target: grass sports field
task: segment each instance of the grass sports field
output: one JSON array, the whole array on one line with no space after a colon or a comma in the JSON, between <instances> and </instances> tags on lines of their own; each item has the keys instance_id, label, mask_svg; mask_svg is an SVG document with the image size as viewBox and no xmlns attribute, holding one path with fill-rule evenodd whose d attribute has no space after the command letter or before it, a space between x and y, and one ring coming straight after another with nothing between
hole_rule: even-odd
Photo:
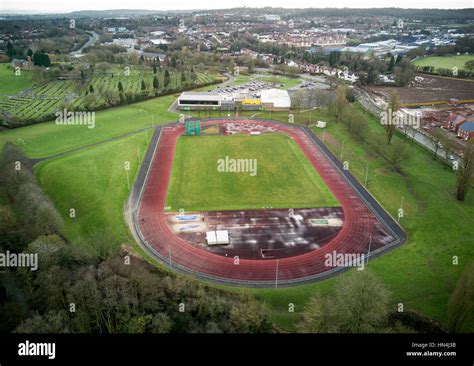
<instances>
[{"instance_id":1,"label":"grass sports field","mask_svg":"<svg viewBox=\"0 0 474 366\"><path fill-rule=\"evenodd\" d=\"M192 137L182 136L178 139L167 200L167 205L172 212L181 209L187 211L197 211L267 208L297 208L339 206L337 201L294 141L284 134L265 134L257 136L210 136ZM226 157L233 159L250 159L256 162L255 174L248 172L218 172L218 160Z\"/></svg>"},{"instance_id":2,"label":"grass sports field","mask_svg":"<svg viewBox=\"0 0 474 366\"><path fill-rule=\"evenodd\" d=\"M464 69L465 62L469 61L474 60L474 55L452 55L448 56L434 56L421 58L414 61L413 65L422 67L425 66L429 66L433 67L437 69L439 68L444 69L452 69L456 66L459 70Z\"/></svg>"},{"instance_id":3,"label":"grass sports field","mask_svg":"<svg viewBox=\"0 0 474 366\"><path fill-rule=\"evenodd\" d=\"M0 94L14 94L28 87L32 86L31 74L27 71L21 71L21 75L15 75L13 67L9 64L0 64L0 81L1 79L0 88Z\"/></svg>"}]
</instances>

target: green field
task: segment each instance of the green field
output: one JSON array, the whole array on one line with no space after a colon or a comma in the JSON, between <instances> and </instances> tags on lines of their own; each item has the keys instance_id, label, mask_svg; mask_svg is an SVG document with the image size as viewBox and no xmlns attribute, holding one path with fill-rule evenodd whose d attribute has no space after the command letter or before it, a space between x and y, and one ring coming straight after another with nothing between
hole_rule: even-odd
<instances>
[{"instance_id":1,"label":"green field","mask_svg":"<svg viewBox=\"0 0 474 366\"><path fill-rule=\"evenodd\" d=\"M31 74L27 71L21 70L20 75L15 75L14 70L10 63L6 64L0 64L0 94L14 94L20 92L20 91L32 86Z\"/></svg>"},{"instance_id":2,"label":"green field","mask_svg":"<svg viewBox=\"0 0 474 366\"><path fill-rule=\"evenodd\" d=\"M181 209L188 211L209 210L254 209L267 207L280 208L296 208L338 206L337 201L297 145L289 136L282 134L266 134L257 136L211 136L191 137L183 136L178 139L173 165L171 180L167 198L167 205L172 212ZM248 173L219 172L217 161L226 157L237 159L255 159L257 164L256 174L252 176Z\"/></svg>"},{"instance_id":3,"label":"green field","mask_svg":"<svg viewBox=\"0 0 474 366\"><path fill-rule=\"evenodd\" d=\"M124 168L126 161L130 162L129 180L132 185L147 146L146 134L144 132L83 151L67 155L40 163L35 168L39 183L53 200L56 207L64 219L66 237L71 238L90 246L91 252L101 256L103 250L111 250L122 244L132 244L123 216L123 205L127 198L129 193L127 181L127 173ZM76 211L76 218L69 217L69 211L73 207Z\"/></svg>"},{"instance_id":4,"label":"green field","mask_svg":"<svg viewBox=\"0 0 474 366\"><path fill-rule=\"evenodd\" d=\"M29 157L44 157L99 142L152 126L152 123L158 124L167 121L176 120L177 115L166 111L174 100L174 96L167 96L125 106L100 111L95 113L95 128L91 129L83 125L57 125L53 121L0 132L0 149L3 149L3 145L8 141L19 145Z\"/></svg>"},{"instance_id":5,"label":"green field","mask_svg":"<svg viewBox=\"0 0 474 366\"><path fill-rule=\"evenodd\" d=\"M283 85L279 88L282 89L288 89L298 85L302 82L302 79L298 78L291 78L283 76L279 76L269 75L270 76L266 76L257 78L257 80L261 80L272 84L281 84Z\"/></svg>"},{"instance_id":6,"label":"green field","mask_svg":"<svg viewBox=\"0 0 474 366\"><path fill-rule=\"evenodd\" d=\"M464 66L467 61L474 60L474 55L451 55L449 56L433 56L421 58L414 61L413 62L414 65L419 67L430 66L436 69L452 69L456 67L460 70L465 70Z\"/></svg>"}]
</instances>

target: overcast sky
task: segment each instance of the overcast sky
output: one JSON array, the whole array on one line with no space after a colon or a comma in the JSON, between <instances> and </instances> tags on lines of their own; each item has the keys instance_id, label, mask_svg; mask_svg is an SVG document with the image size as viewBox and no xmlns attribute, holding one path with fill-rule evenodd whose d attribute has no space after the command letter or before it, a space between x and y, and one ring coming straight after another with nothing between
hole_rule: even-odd
<instances>
[{"instance_id":1,"label":"overcast sky","mask_svg":"<svg viewBox=\"0 0 474 366\"><path fill-rule=\"evenodd\" d=\"M329 2L310 0L241 0L237 1L233 0L172 0L174 1L160 0L72 0L67 1L61 0L0 0L0 11L20 10L29 11L54 12L67 12L79 10L129 9L171 10L192 9L217 9L246 6L253 7L262 7L266 6L292 8L325 7L339 7L362 8L385 7L416 8L473 8L473 0L399 0L395 2L392 0L333 0Z\"/></svg>"}]
</instances>

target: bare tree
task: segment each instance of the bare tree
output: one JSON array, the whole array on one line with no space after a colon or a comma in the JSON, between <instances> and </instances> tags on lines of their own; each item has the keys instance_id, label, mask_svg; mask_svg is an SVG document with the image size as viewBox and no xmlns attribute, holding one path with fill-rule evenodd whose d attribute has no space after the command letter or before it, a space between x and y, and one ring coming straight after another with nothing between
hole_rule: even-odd
<instances>
[{"instance_id":1,"label":"bare tree","mask_svg":"<svg viewBox=\"0 0 474 366\"><path fill-rule=\"evenodd\" d=\"M472 181L472 177L474 170L474 142L472 141L467 143L464 149L463 153L463 157L457 171L456 178L456 197L459 201L463 201L470 189Z\"/></svg>"},{"instance_id":2,"label":"bare tree","mask_svg":"<svg viewBox=\"0 0 474 366\"><path fill-rule=\"evenodd\" d=\"M401 141L396 141L394 144L387 147L384 152L387 160L392 166L396 171L401 172L401 163L409 159L411 153L407 150L407 146Z\"/></svg>"},{"instance_id":3,"label":"bare tree","mask_svg":"<svg viewBox=\"0 0 474 366\"><path fill-rule=\"evenodd\" d=\"M297 113L300 113L302 106L303 108L304 102L304 92L302 91L297 91L291 96L292 108L295 109L296 109Z\"/></svg>"},{"instance_id":4,"label":"bare tree","mask_svg":"<svg viewBox=\"0 0 474 366\"><path fill-rule=\"evenodd\" d=\"M339 122L343 114L347 104L347 88L344 84L339 84L336 89L335 94L336 92L335 111L336 120Z\"/></svg>"},{"instance_id":5,"label":"bare tree","mask_svg":"<svg viewBox=\"0 0 474 366\"><path fill-rule=\"evenodd\" d=\"M400 104L398 92L394 91L392 91L389 98L388 104L389 112L391 109L392 115L393 117L398 111ZM396 129L396 125L394 121L388 120L386 125L385 125L387 140L387 142L390 146L395 131Z\"/></svg>"},{"instance_id":6,"label":"bare tree","mask_svg":"<svg viewBox=\"0 0 474 366\"><path fill-rule=\"evenodd\" d=\"M442 133L437 137L440 138L440 143L442 144L444 152L444 158L446 163L448 163L450 159L449 158L454 152L455 148L455 144L454 143L450 138L448 134L442 134Z\"/></svg>"},{"instance_id":7,"label":"bare tree","mask_svg":"<svg viewBox=\"0 0 474 366\"><path fill-rule=\"evenodd\" d=\"M442 139L443 141L443 134L441 130L440 129L436 129L432 132L430 141L434 151L433 152L434 154L433 159L436 160L438 155L438 151L442 144L441 143Z\"/></svg>"},{"instance_id":8,"label":"bare tree","mask_svg":"<svg viewBox=\"0 0 474 366\"><path fill-rule=\"evenodd\" d=\"M474 282L474 262L471 262L467 267L460 277L454 290L450 297L448 305L448 330L452 333L456 333L462 330L463 325L473 310Z\"/></svg>"}]
</instances>

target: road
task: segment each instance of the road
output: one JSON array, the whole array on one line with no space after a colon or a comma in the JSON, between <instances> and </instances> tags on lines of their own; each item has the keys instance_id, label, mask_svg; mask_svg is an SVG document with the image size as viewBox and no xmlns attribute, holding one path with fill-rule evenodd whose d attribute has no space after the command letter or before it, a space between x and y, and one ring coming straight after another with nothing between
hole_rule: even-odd
<instances>
[{"instance_id":1,"label":"road","mask_svg":"<svg viewBox=\"0 0 474 366\"><path fill-rule=\"evenodd\" d=\"M96 42L99 38L99 34L98 33L91 31L93 32L87 32L88 36L89 34L89 39L82 47L75 51L69 53L70 56L75 57L79 57L82 55L82 51L84 48L89 46Z\"/></svg>"}]
</instances>

